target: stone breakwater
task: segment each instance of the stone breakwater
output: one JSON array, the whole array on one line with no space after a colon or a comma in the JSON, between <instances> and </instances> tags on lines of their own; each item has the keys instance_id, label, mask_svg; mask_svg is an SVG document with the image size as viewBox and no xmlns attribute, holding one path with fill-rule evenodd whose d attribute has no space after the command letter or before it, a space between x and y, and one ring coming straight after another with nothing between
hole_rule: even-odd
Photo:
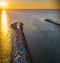
<instances>
[{"instance_id":1,"label":"stone breakwater","mask_svg":"<svg viewBox=\"0 0 60 63\"><path fill-rule=\"evenodd\" d=\"M44 21L52 23L56 25L60 26L60 21L54 21L50 19L44 19Z\"/></svg>"},{"instance_id":2,"label":"stone breakwater","mask_svg":"<svg viewBox=\"0 0 60 63\"><path fill-rule=\"evenodd\" d=\"M15 34L15 42L16 46L15 49L16 47L15 52L15 56L16 54L15 59L15 63L32 63L31 55L30 54L26 41L23 31L23 24L18 22L16 23L11 24L11 28L14 30Z\"/></svg>"}]
</instances>

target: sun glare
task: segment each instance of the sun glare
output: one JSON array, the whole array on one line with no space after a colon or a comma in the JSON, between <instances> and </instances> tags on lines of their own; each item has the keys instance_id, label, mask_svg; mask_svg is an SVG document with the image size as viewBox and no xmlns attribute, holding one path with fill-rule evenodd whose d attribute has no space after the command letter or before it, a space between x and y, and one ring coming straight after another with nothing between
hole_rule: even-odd
<instances>
[{"instance_id":1,"label":"sun glare","mask_svg":"<svg viewBox=\"0 0 60 63\"><path fill-rule=\"evenodd\" d=\"M3 1L1 3L0 1L0 6L4 8L7 7L7 3Z\"/></svg>"}]
</instances>

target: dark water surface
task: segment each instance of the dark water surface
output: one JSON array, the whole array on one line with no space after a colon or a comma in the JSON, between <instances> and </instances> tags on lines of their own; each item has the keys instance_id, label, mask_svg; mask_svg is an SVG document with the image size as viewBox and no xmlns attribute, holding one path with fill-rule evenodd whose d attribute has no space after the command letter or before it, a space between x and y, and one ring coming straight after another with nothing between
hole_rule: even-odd
<instances>
[{"instance_id":1,"label":"dark water surface","mask_svg":"<svg viewBox=\"0 0 60 63\"><path fill-rule=\"evenodd\" d=\"M24 23L24 34L25 34L28 46L33 60L33 63L60 63L60 27L58 26L44 21L45 18L49 18L55 21L60 21L60 10L7 10L7 13L9 17L11 23L17 22L18 21Z\"/></svg>"}]
</instances>

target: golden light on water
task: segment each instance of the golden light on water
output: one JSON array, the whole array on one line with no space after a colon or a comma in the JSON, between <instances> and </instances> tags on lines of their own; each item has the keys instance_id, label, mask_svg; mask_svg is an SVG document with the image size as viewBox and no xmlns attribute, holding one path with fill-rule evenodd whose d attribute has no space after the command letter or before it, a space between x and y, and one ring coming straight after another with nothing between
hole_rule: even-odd
<instances>
[{"instance_id":1,"label":"golden light on water","mask_svg":"<svg viewBox=\"0 0 60 63\"><path fill-rule=\"evenodd\" d=\"M4 27L3 31L4 30L6 29L7 31L6 27L8 27L8 23L7 20L8 22L7 16L5 10L2 11L1 20L1 24L3 29Z\"/></svg>"},{"instance_id":2,"label":"golden light on water","mask_svg":"<svg viewBox=\"0 0 60 63\"><path fill-rule=\"evenodd\" d=\"M1 58L0 61L2 63L9 63L10 59L11 47L11 29L10 29L8 17L5 10L3 10L1 16L1 31L0 29L1 35L0 33L1 37L0 40L1 38L0 44L1 42L0 46L1 44L0 50L1 48L0 57Z\"/></svg>"}]
</instances>

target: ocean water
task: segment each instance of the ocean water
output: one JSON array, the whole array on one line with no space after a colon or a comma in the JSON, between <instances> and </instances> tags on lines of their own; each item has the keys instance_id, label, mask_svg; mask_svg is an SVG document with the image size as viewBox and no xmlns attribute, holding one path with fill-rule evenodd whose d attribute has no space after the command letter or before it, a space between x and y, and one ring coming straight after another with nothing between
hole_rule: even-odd
<instances>
[{"instance_id":1,"label":"ocean water","mask_svg":"<svg viewBox=\"0 0 60 63\"><path fill-rule=\"evenodd\" d=\"M27 42L31 55L33 62L34 63L60 63L60 26L58 26L48 22L45 22L44 19L47 18L51 19L55 21L60 21L60 10L6 10L8 17L8 18L10 22L10 24L16 22L21 22L25 25L23 25L24 31L23 29ZM1 10L0 13L1 15Z\"/></svg>"}]
</instances>

